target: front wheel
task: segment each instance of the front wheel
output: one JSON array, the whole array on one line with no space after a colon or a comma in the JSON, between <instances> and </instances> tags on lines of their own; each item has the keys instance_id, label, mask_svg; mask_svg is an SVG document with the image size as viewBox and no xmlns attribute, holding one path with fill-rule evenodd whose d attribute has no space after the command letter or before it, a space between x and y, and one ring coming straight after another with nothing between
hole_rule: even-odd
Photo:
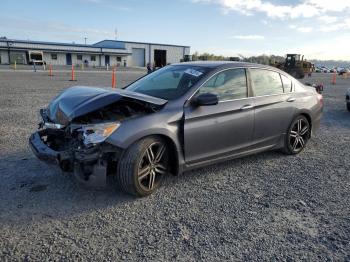
<instances>
[{"instance_id":1,"label":"front wheel","mask_svg":"<svg viewBox=\"0 0 350 262\"><path fill-rule=\"evenodd\" d=\"M305 147L307 143L311 136L311 129L309 121L304 116L300 115L294 119L288 130L286 135L285 142L283 150L284 153L291 155L300 153Z\"/></svg>"},{"instance_id":2,"label":"front wheel","mask_svg":"<svg viewBox=\"0 0 350 262\"><path fill-rule=\"evenodd\" d=\"M169 172L168 163L168 148L166 143L164 140L157 137L148 137L135 143L124 152L118 164L118 168L116 178L117 182L123 191L138 196L146 196L154 192L160 185L164 177Z\"/></svg>"}]
</instances>

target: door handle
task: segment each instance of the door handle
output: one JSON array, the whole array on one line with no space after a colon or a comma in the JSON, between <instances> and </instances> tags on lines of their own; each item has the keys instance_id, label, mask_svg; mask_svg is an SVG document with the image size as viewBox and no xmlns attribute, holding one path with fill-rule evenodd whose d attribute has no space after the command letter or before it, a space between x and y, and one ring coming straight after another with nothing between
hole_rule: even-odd
<instances>
[{"instance_id":1,"label":"door handle","mask_svg":"<svg viewBox=\"0 0 350 262\"><path fill-rule=\"evenodd\" d=\"M288 100L287 98L287 102L293 102L297 99L293 98L289 98Z\"/></svg>"},{"instance_id":2,"label":"door handle","mask_svg":"<svg viewBox=\"0 0 350 262\"><path fill-rule=\"evenodd\" d=\"M241 110L246 110L254 108L254 106L252 105L243 105L245 106L241 107Z\"/></svg>"}]
</instances>

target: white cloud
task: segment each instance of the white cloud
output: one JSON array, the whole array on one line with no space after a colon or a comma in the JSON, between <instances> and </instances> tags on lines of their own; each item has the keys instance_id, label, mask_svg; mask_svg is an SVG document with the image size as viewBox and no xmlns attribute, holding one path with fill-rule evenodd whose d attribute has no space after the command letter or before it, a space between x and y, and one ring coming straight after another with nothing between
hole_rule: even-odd
<instances>
[{"instance_id":1,"label":"white cloud","mask_svg":"<svg viewBox=\"0 0 350 262\"><path fill-rule=\"evenodd\" d=\"M305 26L297 26L292 24L292 25L289 26L289 28L294 29L300 32L304 33L308 33L313 31L314 30L313 27Z\"/></svg>"},{"instance_id":2,"label":"white cloud","mask_svg":"<svg viewBox=\"0 0 350 262\"><path fill-rule=\"evenodd\" d=\"M304 0L305 3L309 5L315 6L315 7L323 12L327 12L332 11L337 12L341 12L347 9L350 9L350 0L308 0Z\"/></svg>"},{"instance_id":3,"label":"white cloud","mask_svg":"<svg viewBox=\"0 0 350 262\"><path fill-rule=\"evenodd\" d=\"M274 4L268 1L260 0L247 0L243 1L239 0L192 0L193 2L198 3L213 3L218 4L224 8L226 12L230 11L235 11L240 12L244 14L250 14L253 12L260 12L265 13L268 17L275 18L279 18L283 19L288 18L294 19L302 17L306 18L310 18L319 16L324 15L328 12L341 12L350 9L350 0L304 0L300 3L293 5L280 5Z\"/></svg>"},{"instance_id":4,"label":"white cloud","mask_svg":"<svg viewBox=\"0 0 350 262\"><path fill-rule=\"evenodd\" d=\"M238 35L234 36L230 37L230 38L242 40L264 40L265 38L264 36L260 35Z\"/></svg>"},{"instance_id":5,"label":"white cloud","mask_svg":"<svg viewBox=\"0 0 350 262\"><path fill-rule=\"evenodd\" d=\"M327 24L331 24L336 22L338 21L338 17L325 15L326 16L322 16L318 17L318 20Z\"/></svg>"}]
</instances>

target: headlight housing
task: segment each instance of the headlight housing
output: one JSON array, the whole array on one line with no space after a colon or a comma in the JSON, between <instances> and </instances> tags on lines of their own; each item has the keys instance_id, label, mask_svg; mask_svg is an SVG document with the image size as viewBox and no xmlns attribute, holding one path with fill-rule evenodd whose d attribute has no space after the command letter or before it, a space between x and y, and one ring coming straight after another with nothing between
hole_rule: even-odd
<instances>
[{"instance_id":1,"label":"headlight housing","mask_svg":"<svg viewBox=\"0 0 350 262\"><path fill-rule=\"evenodd\" d=\"M112 123L104 123L91 125L87 125L82 127L83 133L83 139L85 145L90 145L100 143L104 141L120 126L120 122L114 122Z\"/></svg>"}]
</instances>

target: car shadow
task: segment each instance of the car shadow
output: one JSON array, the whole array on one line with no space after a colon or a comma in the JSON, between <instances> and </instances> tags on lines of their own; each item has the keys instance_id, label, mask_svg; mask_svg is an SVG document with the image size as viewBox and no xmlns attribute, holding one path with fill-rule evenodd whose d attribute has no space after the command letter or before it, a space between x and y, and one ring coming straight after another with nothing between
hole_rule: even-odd
<instances>
[{"instance_id":1,"label":"car shadow","mask_svg":"<svg viewBox=\"0 0 350 262\"><path fill-rule=\"evenodd\" d=\"M76 182L72 175L64 174L58 167L46 165L37 159L29 153L23 152L19 152L12 155L5 155L0 158L0 177L1 181L0 188L0 224L8 224L29 223L46 219L58 219L98 210L102 210L121 205L128 205L128 203L135 201L142 201L119 191L114 185L108 184L104 189L98 189L86 188Z\"/></svg>"},{"instance_id":2,"label":"car shadow","mask_svg":"<svg viewBox=\"0 0 350 262\"><path fill-rule=\"evenodd\" d=\"M195 187L207 190L201 186L210 187L209 179L214 184L217 175L223 175L232 176L236 179L244 179L245 171L241 172L248 166L257 167L257 161L267 165L271 162L280 161L282 164L284 155L278 152L271 151L227 161L191 171L175 176L167 176L163 186L157 193L145 198L137 198L121 192L116 186L109 182L104 189L95 189L87 188L77 183L71 174L62 173L58 167L47 165L37 159L28 151L24 151L9 155L0 158L0 177L1 181L0 188L0 224L5 225L29 224L52 219L60 220L68 217L104 212L102 210L113 209L117 212L130 209L131 205L154 205L166 194L171 195L176 191L192 192ZM250 172L260 172L254 169Z\"/></svg>"}]
</instances>

